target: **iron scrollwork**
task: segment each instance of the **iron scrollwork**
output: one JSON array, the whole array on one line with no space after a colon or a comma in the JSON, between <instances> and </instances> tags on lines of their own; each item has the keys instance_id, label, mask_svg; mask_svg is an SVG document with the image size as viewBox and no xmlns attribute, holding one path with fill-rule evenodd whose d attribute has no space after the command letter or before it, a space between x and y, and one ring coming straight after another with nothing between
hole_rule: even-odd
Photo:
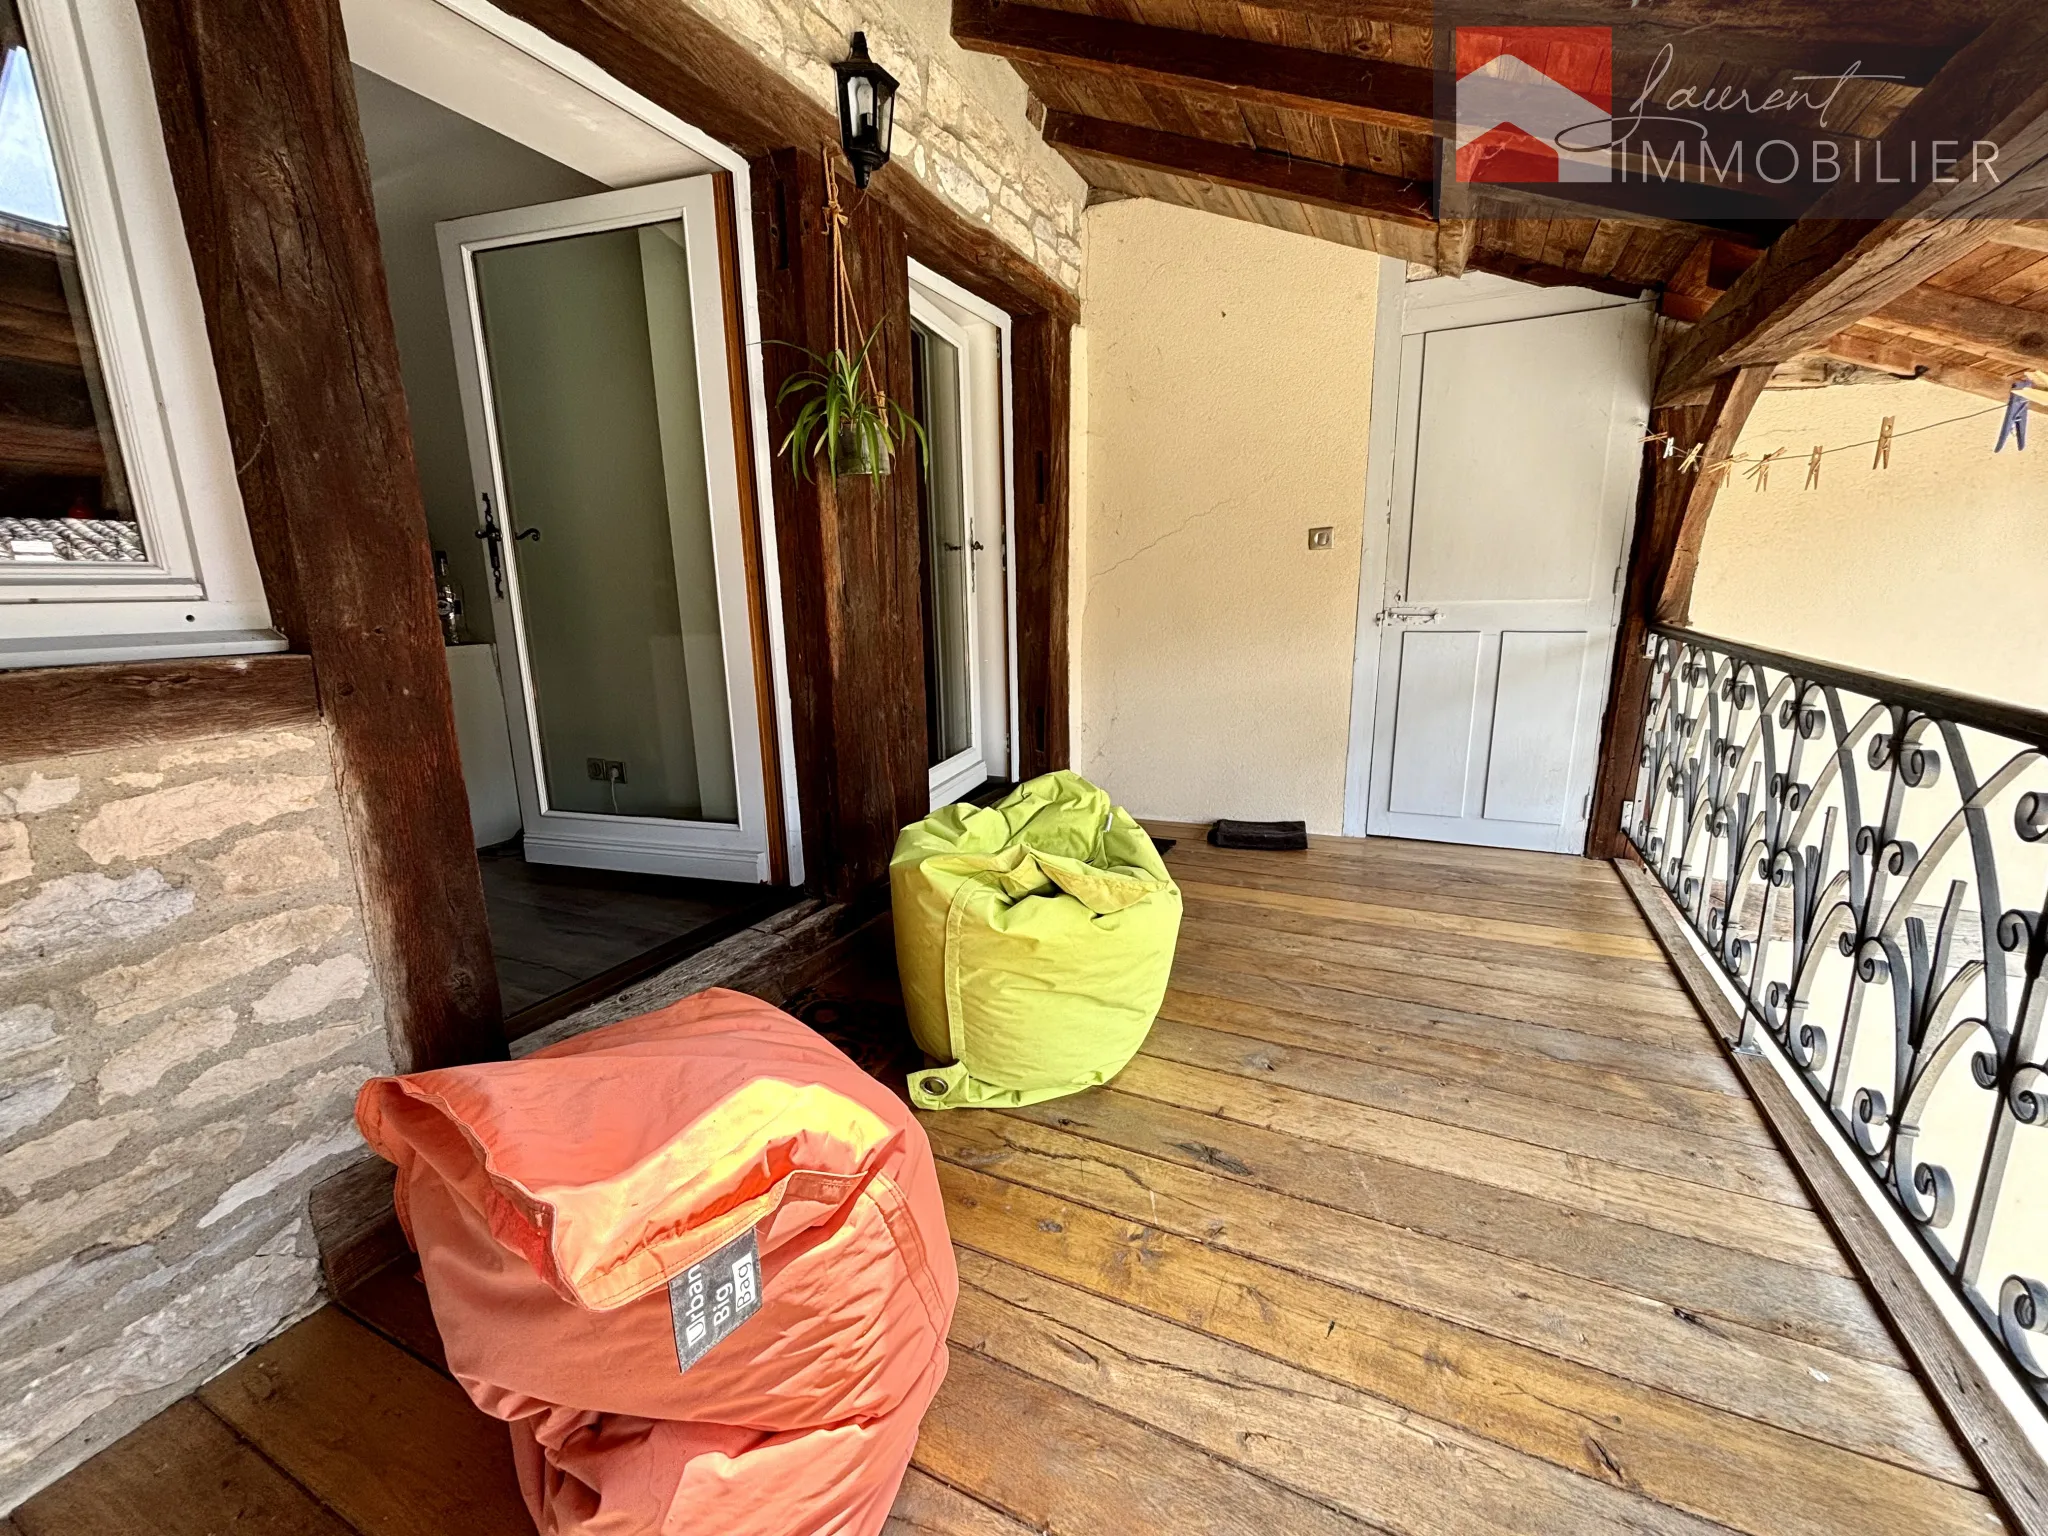
<instances>
[{"instance_id":1,"label":"iron scrollwork","mask_svg":"<svg viewBox=\"0 0 2048 1536\"><path fill-rule=\"evenodd\" d=\"M2043 1062L2044 952L2048 936L2048 737L2019 712L1672 630L1652 635L1649 697L1628 837L1721 966L1746 1007L1739 1048L1779 1050L2039 1403L2048 1404L2048 1283L2048 1182L2048 1062Z\"/></svg>"}]
</instances>

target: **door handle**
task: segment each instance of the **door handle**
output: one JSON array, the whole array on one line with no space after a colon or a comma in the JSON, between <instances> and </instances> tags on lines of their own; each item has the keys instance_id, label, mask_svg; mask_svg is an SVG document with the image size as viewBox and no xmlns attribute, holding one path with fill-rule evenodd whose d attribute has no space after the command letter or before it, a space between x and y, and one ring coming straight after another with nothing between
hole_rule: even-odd
<instances>
[{"instance_id":1,"label":"door handle","mask_svg":"<svg viewBox=\"0 0 2048 1536\"><path fill-rule=\"evenodd\" d=\"M536 527L531 527L514 534L514 542L526 540L540 541L542 536L540 530Z\"/></svg>"},{"instance_id":2,"label":"door handle","mask_svg":"<svg viewBox=\"0 0 2048 1536\"><path fill-rule=\"evenodd\" d=\"M485 542L496 596L501 602L506 596L502 556L503 532L495 517L490 493L484 491L481 495L483 514L483 525L475 534L476 538Z\"/></svg>"},{"instance_id":3,"label":"door handle","mask_svg":"<svg viewBox=\"0 0 2048 1536\"><path fill-rule=\"evenodd\" d=\"M1440 609L1422 605L1394 604L1382 609L1375 617L1375 623L1382 627L1391 624L1409 624L1424 625L1438 623L1442 616Z\"/></svg>"}]
</instances>

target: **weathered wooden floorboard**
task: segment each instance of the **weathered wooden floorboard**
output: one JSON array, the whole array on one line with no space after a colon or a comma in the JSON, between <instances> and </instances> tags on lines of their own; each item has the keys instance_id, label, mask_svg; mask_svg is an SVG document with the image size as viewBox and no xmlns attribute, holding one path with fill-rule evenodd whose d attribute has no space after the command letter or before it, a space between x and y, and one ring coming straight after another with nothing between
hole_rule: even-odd
<instances>
[{"instance_id":1,"label":"weathered wooden floorboard","mask_svg":"<svg viewBox=\"0 0 2048 1536\"><path fill-rule=\"evenodd\" d=\"M1989 1504L1980 1493L1743 1417L1723 1413L1548 1355L1442 1322L1355 1291L981 1173L949 1164L943 1171L955 1242L965 1248L1232 1342L1546 1460L1758 1536L1838 1536L1846 1530L1981 1533L1997 1529ZM1009 1419L1010 1459L1027 1459L1015 1444L1022 1414ZM1030 1442L1049 1454L1058 1442L1033 1425Z\"/></svg>"},{"instance_id":2,"label":"weathered wooden floorboard","mask_svg":"<svg viewBox=\"0 0 2048 1536\"><path fill-rule=\"evenodd\" d=\"M1328 1097L1385 1108L1725 1190L1804 1205L1804 1192L1774 1150L1712 1136L1682 1133L1609 1114L1545 1101L1531 1093L1471 1086L1452 1076L1403 1071L1162 1020L1153 1027L1148 1052L1174 1061L1279 1083Z\"/></svg>"},{"instance_id":3,"label":"weathered wooden floorboard","mask_svg":"<svg viewBox=\"0 0 2048 1536\"><path fill-rule=\"evenodd\" d=\"M1459 1244L1481 1265L1488 1253L1529 1263L1671 1304L1697 1316L1721 1319L1897 1368L1905 1360L1859 1283L1849 1278L1550 1203L1445 1173L1213 1117L1110 1088L1007 1113L1152 1158L1218 1173L1271 1191Z\"/></svg>"},{"instance_id":4,"label":"weathered wooden floorboard","mask_svg":"<svg viewBox=\"0 0 2048 1536\"><path fill-rule=\"evenodd\" d=\"M955 1487L967 1487L1031 1529L1069 1536L1132 1536L1141 1532L1201 1532L1210 1536L1384 1536L1384 1528L1354 1519L1323 1502L1287 1490L1232 1463L1213 1458L1162 1431L974 1352L955 1352L946 1383L922 1425L914 1464ZM1059 1454L1017 1454L1019 1426Z\"/></svg>"},{"instance_id":5,"label":"weathered wooden floorboard","mask_svg":"<svg viewBox=\"0 0 2048 1536\"><path fill-rule=\"evenodd\" d=\"M532 1526L513 1474L506 1426L475 1409L458 1385L330 1306L316 1313L201 1390L198 1398L286 1472L366 1536L531 1536Z\"/></svg>"},{"instance_id":6,"label":"weathered wooden floorboard","mask_svg":"<svg viewBox=\"0 0 2048 1536\"><path fill-rule=\"evenodd\" d=\"M1699 1536L1725 1529L1601 1480L1582 1476L1251 1350L975 1253L962 1254L962 1291L952 1335L955 1347L983 1354L1119 1412L1139 1412L1151 1423L1199 1447L1358 1517L1416 1536Z\"/></svg>"},{"instance_id":7,"label":"weathered wooden floorboard","mask_svg":"<svg viewBox=\"0 0 2048 1536\"><path fill-rule=\"evenodd\" d=\"M1476 1130L1316 1095L1285 1086L1145 1055L1132 1062L1114 1082L1118 1092L1188 1107L1222 1121L1280 1130L1310 1142L1355 1149L1413 1168L1450 1173L1470 1182L1526 1194L1564 1208L1612 1217L1653 1231L1669 1232L1839 1275L1853 1272L1824 1225L1810 1209L1635 1170Z\"/></svg>"},{"instance_id":8,"label":"weathered wooden floorboard","mask_svg":"<svg viewBox=\"0 0 2048 1536\"><path fill-rule=\"evenodd\" d=\"M1188 1168L1096 1144L1083 1137L1007 1116L949 1118L931 1128L945 1188L978 1171L1172 1235L1335 1285L1434 1322L1448 1334L1465 1330L1606 1373L1706 1407L1755 1419L1934 1476L1968 1482L1974 1477L1940 1419L1903 1367L1880 1365L1689 1311L1630 1292L1254 1187L1204 1167Z\"/></svg>"},{"instance_id":9,"label":"weathered wooden floorboard","mask_svg":"<svg viewBox=\"0 0 2048 1536\"><path fill-rule=\"evenodd\" d=\"M219 1536L353 1536L352 1528L273 1465L194 1398L174 1404L17 1509L12 1524L0 1519L0 1536Z\"/></svg>"}]
</instances>

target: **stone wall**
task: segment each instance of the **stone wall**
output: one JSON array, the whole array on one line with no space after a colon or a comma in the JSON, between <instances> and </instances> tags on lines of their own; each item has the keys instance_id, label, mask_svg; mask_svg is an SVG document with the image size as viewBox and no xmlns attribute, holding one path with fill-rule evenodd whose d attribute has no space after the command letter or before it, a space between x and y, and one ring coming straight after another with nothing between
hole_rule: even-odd
<instances>
[{"instance_id":1,"label":"stone wall","mask_svg":"<svg viewBox=\"0 0 2048 1536\"><path fill-rule=\"evenodd\" d=\"M1071 291L1079 288L1082 261L1081 218L1087 192L1086 183L1041 137L1026 115L1028 93L1020 77L1002 59L961 50L950 38L951 0L692 0L696 9L801 85L826 108L835 112L832 62L846 56L853 31L865 30L871 56L900 80L892 156L966 215L987 225Z\"/></svg>"},{"instance_id":2,"label":"stone wall","mask_svg":"<svg viewBox=\"0 0 2048 1536\"><path fill-rule=\"evenodd\" d=\"M316 727L0 767L0 1513L311 1309L319 1297L318 1263L304 1208L310 1184L365 1152L349 1115L357 1085L391 1065L343 841L328 743Z\"/></svg>"}]
</instances>

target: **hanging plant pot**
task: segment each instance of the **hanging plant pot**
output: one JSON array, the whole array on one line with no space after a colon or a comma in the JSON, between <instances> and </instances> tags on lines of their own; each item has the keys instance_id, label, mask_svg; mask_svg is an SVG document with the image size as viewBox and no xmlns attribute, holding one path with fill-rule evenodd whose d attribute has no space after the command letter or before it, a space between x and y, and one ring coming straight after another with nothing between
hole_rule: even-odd
<instances>
[{"instance_id":1,"label":"hanging plant pot","mask_svg":"<svg viewBox=\"0 0 2048 1536\"><path fill-rule=\"evenodd\" d=\"M880 332L879 324L853 355L838 347L825 356L799 348L812 366L789 377L777 393L778 408L792 400L802 401L780 446L799 478L809 479L818 460L836 477L859 474L877 478L889 473L895 449L902 441L914 439L923 452L923 427L899 403L888 400L876 384L867 359Z\"/></svg>"},{"instance_id":2,"label":"hanging plant pot","mask_svg":"<svg viewBox=\"0 0 2048 1536\"><path fill-rule=\"evenodd\" d=\"M836 477L860 475L876 478L887 476L891 470L893 455L888 439L860 434L843 433L834 441L831 459L832 474Z\"/></svg>"}]
</instances>

